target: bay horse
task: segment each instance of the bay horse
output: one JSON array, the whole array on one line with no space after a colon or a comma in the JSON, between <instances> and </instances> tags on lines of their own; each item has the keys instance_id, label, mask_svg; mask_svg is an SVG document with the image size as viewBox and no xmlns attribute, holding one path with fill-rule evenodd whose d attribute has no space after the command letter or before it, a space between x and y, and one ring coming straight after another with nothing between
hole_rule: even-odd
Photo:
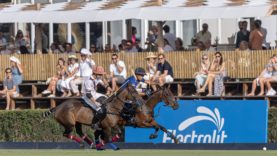
<instances>
[{"instance_id":1,"label":"bay horse","mask_svg":"<svg viewBox=\"0 0 277 156\"><path fill-rule=\"evenodd\" d=\"M44 112L43 116L46 117L52 114L58 123L62 125L65 130L63 134L66 137L79 143L83 146L85 142L92 146L93 144L92 140L87 135L83 134L82 129L82 125L86 125L91 126L92 121L94 117L94 111L90 108L86 106L79 100L67 100L58 106L53 108L46 112ZM110 143L109 145L115 150L120 149L111 143L113 139L111 135L111 129L115 127L116 129L120 118L120 114L126 101L131 101L136 104L142 106L140 105L145 105L144 101L139 95L136 91L134 87L128 83L124 83L120 89L114 95L105 100L108 102L104 104L108 113L101 123L104 134L104 139L105 143ZM71 134L75 127L76 131L80 138ZM97 144L96 147L97 149Z\"/></svg>"},{"instance_id":2,"label":"bay horse","mask_svg":"<svg viewBox=\"0 0 277 156\"><path fill-rule=\"evenodd\" d=\"M136 110L133 123L129 123L125 120L121 118L120 123L119 121L119 126L130 126L138 128L154 128L155 130L154 134L152 134L148 137L151 139L157 138L157 134L159 130L161 130L174 140L175 143L179 143L179 142L176 138L173 133L169 132L165 127L159 124L155 121L154 114L154 109L158 103L163 101L165 104L165 106L169 106L174 110L178 109L179 105L176 99L171 91L169 87L171 87L169 85L165 85L162 87L158 87L157 91L153 92L149 98L147 99L146 103L147 104L142 107L144 109L136 109ZM100 134L99 130L98 132L97 132L96 130L95 137L98 138ZM120 135L121 135L121 132L119 129L117 138L118 140Z\"/></svg>"}]
</instances>

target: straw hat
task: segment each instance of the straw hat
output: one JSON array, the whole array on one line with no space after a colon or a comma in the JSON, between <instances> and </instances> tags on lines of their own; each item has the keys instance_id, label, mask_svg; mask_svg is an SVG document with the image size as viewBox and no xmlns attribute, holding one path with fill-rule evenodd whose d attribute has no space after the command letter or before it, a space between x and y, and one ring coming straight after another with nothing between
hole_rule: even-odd
<instances>
[{"instance_id":1,"label":"straw hat","mask_svg":"<svg viewBox=\"0 0 277 156\"><path fill-rule=\"evenodd\" d=\"M150 52L147 56L147 57L144 58L146 59L153 58L157 58L157 57L154 53Z\"/></svg>"},{"instance_id":2,"label":"straw hat","mask_svg":"<svg viewBox=\"0 0 277 156\"><path fill-rule=\"evenodd\" d=\"M67 58L72 59L77 59L76 55L69 55L69 57Z\"/></svg>"},{"instance_id":3,"label":"straw hat","mask_svg":"<svg viewBox=\"0 0 277 156\"><path fill-rule=\"evenodd\" d=\"M10 61L12 61L18 64L21 64L20 60L14 56L11 56L10 59Z\"/></svg>"},{"instance_id":4,"label":"straw hat","mask_svg":"<svg viewBox=\"0 0 277 156\"><path fill-rule=\"evenodd\" d=\"M106 73L103 67L101 66L97 66L93 72L95 74L101 75L106 74Z\"/></svg>"},{"instance_id":5,"label":"straw hat","mask_svg":"<svg viewBox=\"0 0 277 156\"><path fill-rule=\"evenodd\" d=\"M80 52L82 55L92 55L90 51L88 49L84 48L82 48Z\"/></svg>"}]
</instances>

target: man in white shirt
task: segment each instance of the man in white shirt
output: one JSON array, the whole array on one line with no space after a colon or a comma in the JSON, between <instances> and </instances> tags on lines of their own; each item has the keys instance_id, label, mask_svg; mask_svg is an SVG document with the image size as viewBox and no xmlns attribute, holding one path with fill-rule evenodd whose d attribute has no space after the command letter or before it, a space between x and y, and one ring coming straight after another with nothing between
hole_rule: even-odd
<instances>
[{"instance_id":1,"label":"man in white shirt","mask_svg":"<svg viewBox=\"0 0 277 156\"><path fill-rule=\"evenodd\" d=\"M124 83L125 80L127 75L126 67L124 62L120 60L119 59L117 54L112 54L112 63L110 65L110 72L112 87L111 91L113 92L116 91L117 83L121 84Z\"/></svg>"},{"instance_id":2,"label":"man in white shirt","mask_svg":"<svg viewBox=\"0 0 277 156\"><path fill-rule=\"evenodd\" d=\"M209 43L210 45L211 43L211 34L208 30L208 24L204 23L202 26L202 31L198 32L196 36L197 42L201 42L200 41L204 43L205 44ZM208 47L204 48L207 49L207 48Z\"/></svg>"},{"instance_id":3,"label":"man in white shirt","mask_svg":"<svg viewBox=\"0 0 277 156\"><path fill-rule=\"evenodd\" d=\"M169 45L174 49L172 50L176 50L176 44L175 46L176 36L174 34L170 33L170 27L167 25L166 24L163 28L163 29L165 33L164 38L167 39L168 43L169 41Z\"/></svg>"},{"instance_id":4,"label":"man in white shirt","mask_svg":"<svg viewBox=\"0 0 277 156\"><path fill-rule=\"evenodd\" d=\"M82 90L81 92L83 95L84 91L84 84L85 80L89 79L93 73L94 65L95 67L95 62L91 59L88 57L92 54L87 49L83 48L80 53L81 53L81 58L79 66L80 74L80 78L72 80L70 83L70 85L72 89L73 94L77 95L75 96L80 96L79 90L78 89L78 85L82 84Z\"/></svg>"}]
</instances>

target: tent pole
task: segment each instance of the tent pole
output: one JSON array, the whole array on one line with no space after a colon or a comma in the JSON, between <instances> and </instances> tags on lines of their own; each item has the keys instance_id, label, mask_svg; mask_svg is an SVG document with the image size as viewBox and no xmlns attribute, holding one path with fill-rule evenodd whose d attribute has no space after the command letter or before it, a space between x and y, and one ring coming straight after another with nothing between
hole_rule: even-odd
<instances>
[{"instance_id":1,"label":"tent pole","mask_svg":"<svg viewBox=\"0 0 277 156\"><path fill-rule=\"evenodd\" d=\"M53 23L49 23L49 50L51 45L54 41L54 37L53 28Z\"/></svg>"},{"instance_id":2,"label":"tent pole","mask_svg":"<svg viewBox=\"0 0 277 156\"><path fill-rule=\"evenodd\" d=\"M142 18L141 23L141 47L144 48L145 48L145 44L147 36L148 30L149 30L148 25L148 20L143 20Z\"/></svg>"},{"instance_id":3,"label":"tent pole","mask_svg":"<svg viewBox=\"0 0 277 156\"><path fill-rule=\"evenodd\" d=\"M34 23L30 23L31 25L31 44L30 42L31 46L31 53L34 53L35 49L35 24Z\"/></svg>"},{"instance_id":4,"label":"tent pole","mask_svg":"<svg viewBox=\"0 0 277 156\"><path fill-rule=\"evenodd\" d=\"M88 49L89 51L90 47L90 24L91 23L87 22L85 24L85 33L86 45L86 49Z\"/></svg>"},{"instance_id":5,"label":"tent pole","mask_svg":"<svg viewBox=\"0 0 277 156\"><path fill-rule=\"evenodd\" d=\"M72 43L72 28L71 23L67 23L67 41L68 43Z\"/></svg>"},{"instance_id":6,"label":"tent pole","mask_svg":"<svg viewBox=\"0 0 277 156\"><path fill-rule=\"evenodd\" d=\"M103 21L102 24L102 50L104 50L104 48L107 42L107 21Z\"/></svg>"},{"instance_id":7,"label":"tent pole","mask_svg":"<svg viewBox=\"0 0 277 156\"><path fill-rule=\"evenodd\" d=\"M122 22L122 39L127 39L127 30L126 23L126 19L123 19Z\"/></svg>"},{"instance_id":8,"label":"tent pole","mask_svg":"<svg viewBox=\"0 0 277 156\"><path fill-rule=\"evenodd\" d=\"M220 18L217 19L218 27L218 39L219 39L218 43L221 44L222 42L222 19Z\"/></svg>"}]
</instances>

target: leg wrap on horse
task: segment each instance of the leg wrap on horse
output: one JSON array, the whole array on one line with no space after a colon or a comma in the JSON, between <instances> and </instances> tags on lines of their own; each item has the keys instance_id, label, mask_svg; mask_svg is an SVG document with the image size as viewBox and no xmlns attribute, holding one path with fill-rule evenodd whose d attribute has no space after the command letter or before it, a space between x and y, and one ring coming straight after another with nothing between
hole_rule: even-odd
<instances>
[{"instance_id":1,"label":"leg wrap on horse","mask_svg":"<svg viewBox=\"0 0 277 156\"><path fill-rule=\"evenodd\" d=\"M82 138L87 144L92 145L93 145L93 143L91 139L86 135L85 134Z\"/></svg>"},{"instance_id":2,"label":"leg wrap on horse","mask_svg":"<svg viewBox=\"0 0 277 156\"><path fill-rule=\"evenodd\" d=\"M96 140L95 142L95 146L97 150L103 150L104 143L102 141Z\"/></svg>"},{"instance_id":3,"label":"leg wrap on horse","mask_svg":"<svg viewBox=\"0 0 277 156\"><path fill-rule=\"evenodd\" d=\"M112 142L118 142L120 138L119 135L116 135L112 137Z\"/></svg>"},{"instance_id":4,"label":"leg wrap on horse","mask_svg":"<svg viewBox=\"0 0 277 156\"><path fill-rule=\"evenodd\" d=\"M69 134L65 134L64 136L79 143L83 142L82 141L82 139L80 138Z\"/></svg>"}]
</instances>

